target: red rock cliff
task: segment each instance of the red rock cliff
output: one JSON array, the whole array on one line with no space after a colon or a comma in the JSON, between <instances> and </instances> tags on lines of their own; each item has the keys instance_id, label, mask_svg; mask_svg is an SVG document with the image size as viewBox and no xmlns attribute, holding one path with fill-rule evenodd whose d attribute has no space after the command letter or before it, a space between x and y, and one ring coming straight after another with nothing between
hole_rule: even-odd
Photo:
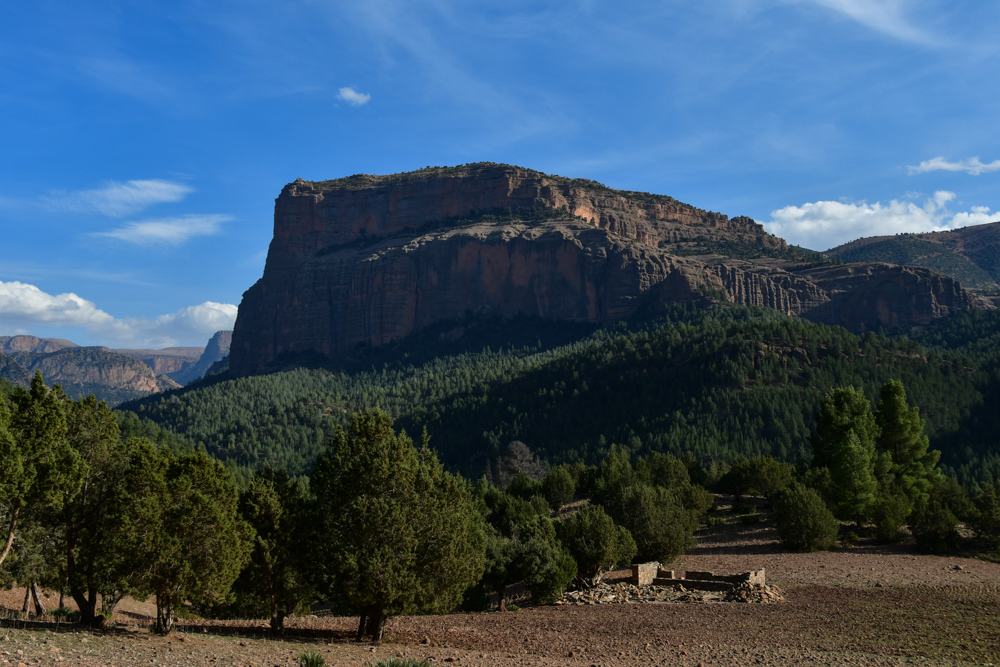
<instances>
[{"instance_id":1,"label":"red rock cliff","mask_svg":"<svg viewBox=\"0 0 1000 667\"><path fill-rule=\"evenodd\" d=\"M390 176L356 176L333 181L291 183L283 189L275 205L275 230L262 279L244 294L233 335L229 369L236 374L255 372L285 354L343 355L358 344L379 346L436 322L455 318L470 310L485 309L496 313L604 323L620 319L646 305L722 295L735 303L767 307L857 329L924 321L969 304L968 296L955 281L919 269L900 274L898 267L871 265L859 272L841 266L811 271L779 258L789 251L784 241L768 234L752 219L702 211L665 196L613 190L595 182L562 178L507 165L477 164L454 168L437 168ZM725 256L731 248L760 253L767 261L740 260Z\"/></svg>"}]
</instances>

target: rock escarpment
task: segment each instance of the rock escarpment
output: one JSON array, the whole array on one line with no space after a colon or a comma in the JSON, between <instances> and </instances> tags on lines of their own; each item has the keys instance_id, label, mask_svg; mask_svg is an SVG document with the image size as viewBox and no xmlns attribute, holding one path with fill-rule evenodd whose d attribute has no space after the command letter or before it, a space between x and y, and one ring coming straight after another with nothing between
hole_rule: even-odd
<instances>
[{"instance_id":1,"label":"rock escarpment","mask_svg":"<svg viewBox=\"0 0 1000 667\"><path fill-rule=\"evenodd\" d=\"M295 181L284 188L276 201L274 231L263 277L243 295L233 337L229 369L237 375L259 371L286 355L342 356L359 345L380 346L426 326L474 311L608 324L646 308L673 302L716 300L766 307L857 330L925 323L973 302L956 281L924 269L883 264L855 265L812 263L751 219L703 211L665 196L613 190L593 181L566 179L512 166L487 163L453 168L433 168L392 176L357 176L326 182Z\"/></svg>"},{"instance_id":2,"label":"rock escarpment","mask_svg":"<svg viewBox=\"0 0 1000 667\"><path fill-rule=\"evenodd\" d=\"M223 330L215 333L211 338L196 362L178 372L171 373L170 377L181 384L185 385L203 377L214 364L228 355L232 339L232 330Z\"/></svg>"}]
</instances>

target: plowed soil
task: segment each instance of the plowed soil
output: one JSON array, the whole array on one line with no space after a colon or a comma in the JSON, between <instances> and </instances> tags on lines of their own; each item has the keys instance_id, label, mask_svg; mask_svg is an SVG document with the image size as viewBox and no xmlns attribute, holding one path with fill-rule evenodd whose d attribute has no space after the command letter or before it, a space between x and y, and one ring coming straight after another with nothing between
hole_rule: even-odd
<instances>
[{"instance_id":1,"label":"plowed soil","mask_svg":"<svg viewBox=\"0 0 1000 667\"><path fill-rule=\"evenodd\" d=\"M151 604L132 601L120 608L113 632L95 633L70 630L0 628L0 664L49 665L296 665L298 656L308 648L321 652L329 665L364 665L386 657L406 657L459 665L766 665L933 665L1000 664L1000 565L982 560L918 555L911 546L864 545L816 554L784 553L767 521L747 527L733 519L699 536L699 545L672 564L673 569L733 573L764 567L769 584L778 583L786 601L773 604L619 604L530 607L510 612L462 613L429 617L401 617L390 620L387 641L378 647L350 642L356 618L293 618L289 624L293 637L269 640L261 622L186 622L182 630L164 638L148 633ZM19 610L24 590L2 594L0 604Z\"/></svg>"}]
</instances>

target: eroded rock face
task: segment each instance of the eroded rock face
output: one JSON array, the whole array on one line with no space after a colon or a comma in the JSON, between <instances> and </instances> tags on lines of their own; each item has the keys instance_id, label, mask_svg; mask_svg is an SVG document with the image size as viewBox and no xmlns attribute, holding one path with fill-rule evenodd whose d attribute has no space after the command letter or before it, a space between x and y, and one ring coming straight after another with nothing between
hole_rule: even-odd
<instances>
[{"instance_id":1,"label":"eroded rock face","mask_svg":"<svg viewBox=\"0 0 1000 667\"><path fill-rule=\"evenodd\" d=\"M215 333L209 341L197 361L179 371L170 374L171 378L182 385L187 384L203 377L212 365L229 354L232 337L232 330L223 330Z\"/></svg>"},{"instance_id":2,"label":"eroded rock face","mask_svg":"<svg viewBox=\"0 0 1000 667\"><path fill-rule=\"evenodd\" d=\"M140 360L102 348L90 347L65 348L54 353L35 356L29 370L33 373L40 370L47 385L60 384L71 397L78 398L93 394L113 405L129 399L179 387L177 383L166 376L156 376L151 368Z\"/></svg>"},{"instance_id":3,"label":"eroded rock face","mask_svg":"<svg viewBox=\"0 0 1000 667\"><path fill-rule=\"evenodd\" d=\"M753 219L703 211L664 196L612 190L595 182L562 178L507 165L478 164L446 169L437 168L393 176L356 176L328 182L297 181L285 187L275 203L275 230L263 277L243 295L233 337L229 369L236 374L254 373L284 355L318 354L336 358L360 344L379 346L434 323L474 311L601 323L616 321L641 309L670 302L713 299L766 307L857 330L922 323L971 304L959 283L926 270L874 264L809 266L792 256L784 241L768 234Z\"/></svg>"}]
</instances>

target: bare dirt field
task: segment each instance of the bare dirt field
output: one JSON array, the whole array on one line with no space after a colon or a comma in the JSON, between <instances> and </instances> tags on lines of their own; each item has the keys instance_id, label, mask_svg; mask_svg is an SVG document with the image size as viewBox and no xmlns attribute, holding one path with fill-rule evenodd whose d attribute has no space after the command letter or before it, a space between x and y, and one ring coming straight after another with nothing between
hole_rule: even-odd
<instances>
[{"instance_id":1,"label":"bare dirt field","mask_svg":"<svg viewBox=\"0 0 1000 667\"><path fill-rule=\"evenodd\" d=\"M300 654L309 648L321 652L329 665L361 666L386 657L406 657L459 665L759 665L933 665L1000 664L1000 564L972 559L918 555L910 546L867 545L814 554L783 553L769 524L742 525L732 517L727 525L705 531L697 546L670 566L677 570L705 570L728 574L765 567L769 584L778 583L786 600L777 604L699 603L559 605L511 611L394 618L388 625L388 641L379 647L349 642L356 618L294 618L289 625L298 636L280 640L267 639L262 622L187 622L182 631L165 638L150 634L145 619L153 610L149 603L131 602L119 609L117 627L108 633L0 627L0 665L295 665ZM19 610L24 590L0 594L0 605Z\"/></svg>"}]
</instances>

